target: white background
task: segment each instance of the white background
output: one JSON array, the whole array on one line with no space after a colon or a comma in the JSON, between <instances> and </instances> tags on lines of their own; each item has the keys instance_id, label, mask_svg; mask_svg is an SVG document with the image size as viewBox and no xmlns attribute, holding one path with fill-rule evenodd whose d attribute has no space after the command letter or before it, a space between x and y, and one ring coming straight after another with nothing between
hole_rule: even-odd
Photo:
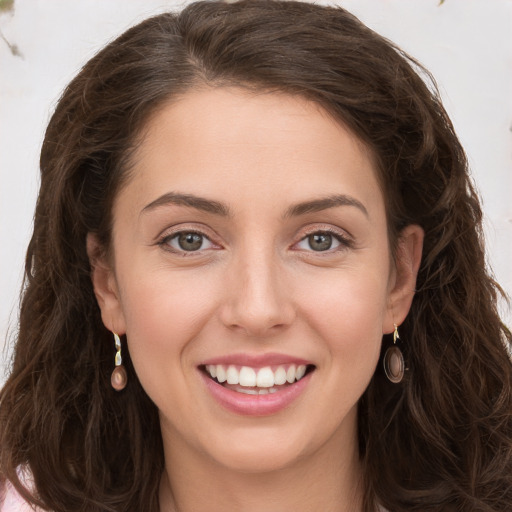
<instances>
[{"instance_id":1,"label":"white background","mask_svg":"<svg viewBox=\"0 0 512 512\"><path fill-rule=\"evenodd\" d=\"M188 2L153 0L15 0L14 11L0 14L0 30L11 45L16 45L22 57L13 56L6 42L0 39L0 348L6 343L0 362L0 383L10 356L10 347L16 334L18 295L22 279L24 253L29 240L38 185L38 158L44 130L60 93L84 63L107 42L135 23L152 14L181 7ZM474 178L480 191L486 215L485 223L489 262L498 280L510 296L512 289L512 45L512 0L445 0L442 4L437 0L341 0L336 3L347 8L373 29L397 43L431 70L438 81L445 104L469 157ZM505 311L506 322L510 325L511 312ZM337 2L322 1L317 3L332 4Z\"/></svg>"}]
</instances>

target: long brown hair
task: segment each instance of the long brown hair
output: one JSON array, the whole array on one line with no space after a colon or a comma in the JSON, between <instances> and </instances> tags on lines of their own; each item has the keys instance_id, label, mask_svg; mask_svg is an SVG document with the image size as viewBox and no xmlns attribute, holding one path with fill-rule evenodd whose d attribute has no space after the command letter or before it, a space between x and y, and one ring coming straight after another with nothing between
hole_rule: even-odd
<instances>
[{"instance_id":1,"label":"long brown hair","mask_svg":"<svg viewBox=\"0 0 512 512\"><path fill-rule=\"evenodd\" d=\"M359 442L365 477L365 512L373 512L378 502L392 511L503 511L512 507L512 365L507 353L512 337L497 315L496 300L501 291L486 271L479 201L468 176L467 159L427 72L390 42L377 35L344 10L291 1L247 0L233 3L208 1L191 4L178 14L161 14L133 27L90 60L63 93L47 130L41 154L41 187L35 215L34 232L26 256L26 285L22 298L19 331L12 371L0 395L0 471L28 500L54 511L158 511L158 486L163 467L163 452L157 410L138 382L127 354L128 387L118 395L110 386L114 349L110 334L103 326L92 288L85 242L87 233L95 233L107 251L110 243L112 199L130 176L130 157L146 120L163 103L195 87L228 85L300 95L316 102L356 134L374 154L386 199L390 240L394 244L405 226L418 223L425 231L424 253L412 308L400 331L407 348L408 373L402 384L392 385L378 369L359 404ZM30 468L34 482L33 490L25 489L17 476L20 468Z\"/></svg>"}]
</instances>

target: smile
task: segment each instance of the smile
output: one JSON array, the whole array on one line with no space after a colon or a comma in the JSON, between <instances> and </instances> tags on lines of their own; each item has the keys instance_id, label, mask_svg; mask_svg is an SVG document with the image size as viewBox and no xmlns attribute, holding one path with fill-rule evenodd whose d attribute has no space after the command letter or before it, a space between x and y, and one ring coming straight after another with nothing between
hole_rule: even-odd
<instances>
[{"instance_id":1,"label":"smile","mask_svg":"<svg viewBox=\"0 0 512 512\"><path fill-rule=\"evenodd\" d=\"M199 366L200 373L208 391L217 403L230 411L241 415L254 416L261 416L275 414L285 409L301 395L307 387L315 368L314 364L309 364L305 361L289 362L278 362L274 364L267 357L267 361L261 361L243 364L238 364L234 361L225 362L217 361Z\"/></svg>"},{"instance_id":2,"label":"smile","mask_svg":"<svg viewBox=\"0 0 512 512\"><path fill-rule=\"evenodd\" d=\"M215 365L206 365L205 369L212 379L213 379L224 387L240 393L255 395L261 395L278 392L281 389L302 379L308 370L308 365L297 365L293 364L285 365L280 365L276 367L267 366L262 368L255 368L248 366L224 365L219 364Z\"/></svg>"}]
</instances>

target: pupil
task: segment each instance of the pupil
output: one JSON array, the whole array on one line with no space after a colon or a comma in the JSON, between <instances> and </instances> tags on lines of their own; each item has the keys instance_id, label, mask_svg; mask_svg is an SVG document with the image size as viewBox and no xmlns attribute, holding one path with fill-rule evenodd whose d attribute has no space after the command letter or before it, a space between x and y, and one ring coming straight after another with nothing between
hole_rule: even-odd
<instances>
[{"instance_id":1,"label":"pupil","mask_svg":"<svg viewBox=\"0 0 512 512\"><path fill-rule=\"evenodd\" d=\"M178 240L180 248L186 251L195 251L201 248L202 242L202 236L198 234L194 233L186 233L184 234L180 234Z\"/></svg>"},{"instance_id":2,"label":"pupil","mask_svg":"<svg viewBox=\"0 0 512 512\"><path fill-rule=\"evenodd\" d=\"M324 251L330 249L332 242L332 236L324 233L325 234L314 234L309 236L308 239L311 248L316 251Z\"/></svg>"}]
</instances>

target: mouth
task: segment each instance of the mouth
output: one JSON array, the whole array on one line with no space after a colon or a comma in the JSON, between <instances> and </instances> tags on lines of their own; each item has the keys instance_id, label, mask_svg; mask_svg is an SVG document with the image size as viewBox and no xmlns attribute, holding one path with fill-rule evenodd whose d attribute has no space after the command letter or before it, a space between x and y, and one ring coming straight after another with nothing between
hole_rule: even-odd
<instances>
[{"instance_id":1,"label":"mouth","mask_svg":"<svg viewBox=\"0 0 512 512\"><path fill-rule=\"evenodd\" d=\"M200 366L200 369L209 379L226 389L239 393L247 395L263 395L274 394L293 386L315 370L315 366L311 364L284 364L260 367L244 366L232 364L208 364Z\"/></svg>"}]
</instances>

